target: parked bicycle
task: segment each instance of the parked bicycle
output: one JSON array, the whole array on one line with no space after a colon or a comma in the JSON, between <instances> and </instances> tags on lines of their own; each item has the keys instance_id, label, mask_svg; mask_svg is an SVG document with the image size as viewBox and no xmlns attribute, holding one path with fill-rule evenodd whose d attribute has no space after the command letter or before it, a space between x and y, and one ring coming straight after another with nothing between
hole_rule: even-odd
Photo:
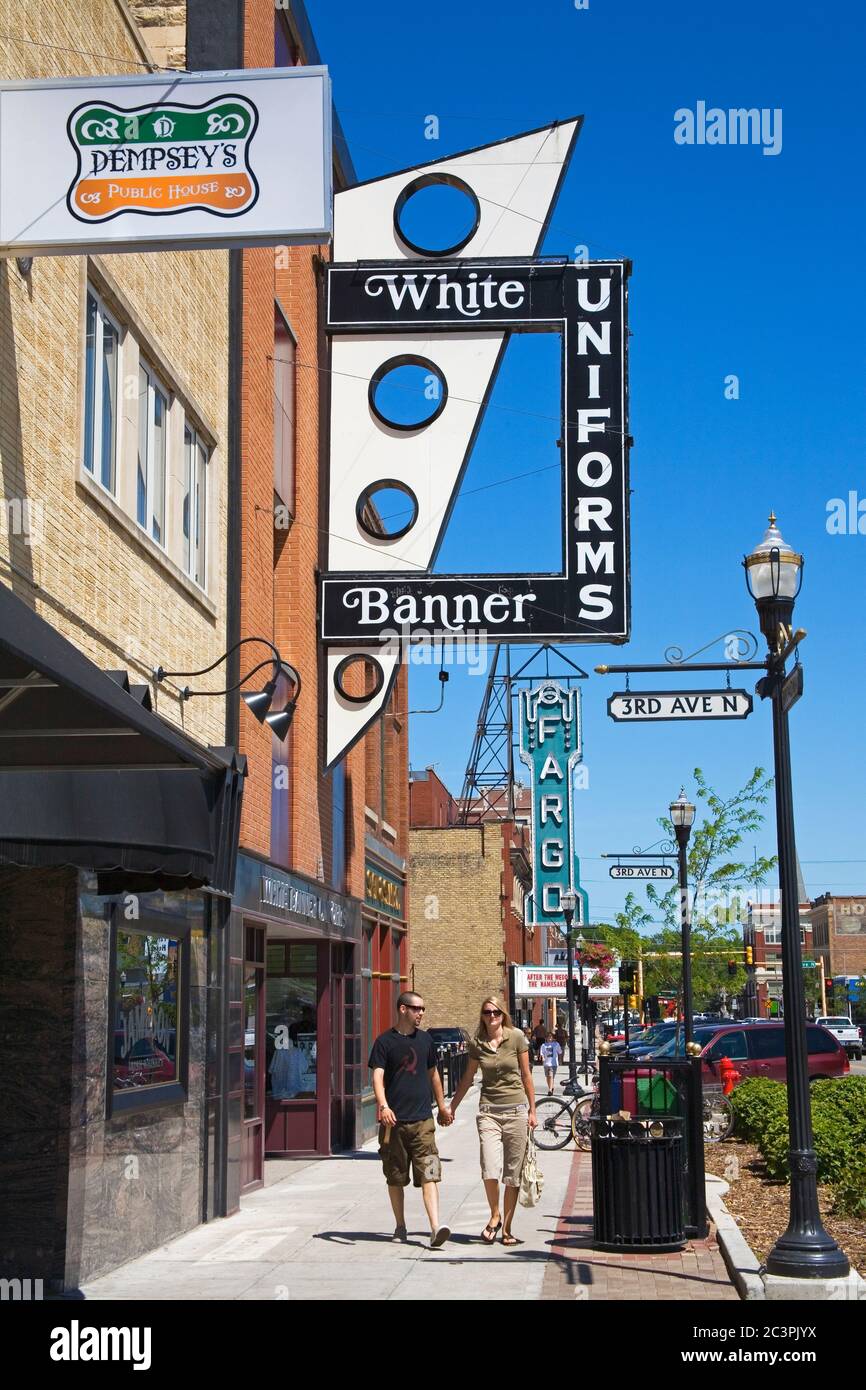
<instances>
[{"instance_id":1,"label":"parked bicycle","mask_svg":"<svg viewBox=\"0 0 866 1390\"><path fill-rule=\"evenodd\" d=\"M572 1140L582 1149L590 1149L590 1119L599 1113L598 1088L567 1100L556 1097L546 1097L536 1101L537 1126L534 1132L535 1142L538 1148L551 1151L565 1147Z\"/></svg>"}]
</instances>

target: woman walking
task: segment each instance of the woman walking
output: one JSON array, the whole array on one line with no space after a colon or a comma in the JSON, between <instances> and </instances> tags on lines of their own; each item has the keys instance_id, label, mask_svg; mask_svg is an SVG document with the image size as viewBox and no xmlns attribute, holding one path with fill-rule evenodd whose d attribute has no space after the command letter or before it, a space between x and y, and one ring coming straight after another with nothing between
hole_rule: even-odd
<instances>
[{"instance_id":1,"label":"woman walking","mask_svg":"<svg viewBox=\"0 0 866 1390\"><path fill-rule=\"evenodd\" d=\"M468 1049L469 1060L464 1075L450 1104L452 1118L481 1067L482 1086L477 1123L480 1142L482 1177L490 1211L490 1220L481 1235L486 1244L493 1244L500 1229L503 1246L511 1247L521 1243L512 1233L512 1222L517 1203L529 1130L536 1127L535 1097L529 1062L529 1046L522 1030L513 1026L508 1011L498 998L491 996L482 1002L477 1031ZM500 1182L504 1183L504 1200L500 1208Z\"/></svg>"}]
</instances>

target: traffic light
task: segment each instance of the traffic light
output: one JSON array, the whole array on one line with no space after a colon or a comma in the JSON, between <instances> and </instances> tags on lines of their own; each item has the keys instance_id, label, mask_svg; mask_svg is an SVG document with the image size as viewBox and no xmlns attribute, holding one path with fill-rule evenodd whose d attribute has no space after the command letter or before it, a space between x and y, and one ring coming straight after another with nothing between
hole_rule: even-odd
<instances>
[{"instance_id":1,"label":"traffic light","mask_svg":"<svg viewBox=\"0 0 866 1390\"><path fill-rule=\"evenodd\" d=\"M729 959L727 963L728 975L731 977L735 976L737 972L737 964L736 960Z\"/></svg>"},{"instance_id":2,"label":"traffic light","mask_svg":"<svg viewBox=\"0 0 866 1390\"><path fill-rule=\"evenodd\" d=\"M636 1010L638 1007L638 996L635 994L631 994L629 997L628 1005L631 1010Z\"/></svg>"},{"instance_id":3,"label":"traffic light","mask_svg":"<svg viewBox=\"0 0 866 1390\"><path fill-rule=\"evenodd\" d=\"M750 945L746 945L744 949L746 967L752 967L754 963L754 958L753 947Z\"/></svg>"},{"instance_id":4,"label":"traffic light","mask_svg":"<svg viewBox=\"0 0 866 1390\"><path fill-rule=\"evenodd\" d=\"M833 980L829 978L825 978L824 984L827 990L831 990L833 986Z\"/></svg>"}]
</instances>

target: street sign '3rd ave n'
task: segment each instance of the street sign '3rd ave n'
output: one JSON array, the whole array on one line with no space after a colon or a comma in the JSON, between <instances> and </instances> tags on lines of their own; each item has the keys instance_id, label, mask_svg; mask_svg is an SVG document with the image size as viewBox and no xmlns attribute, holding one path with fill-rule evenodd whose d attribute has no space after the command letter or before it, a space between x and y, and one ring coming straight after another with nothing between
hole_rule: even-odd
<instances>
[{"instance_id":1,"label":"street sign '3rd ave n'","mask_svg":"<svg viewBox=\"0 0 866 1390\"><path fill-rule=\"evenodd\" d=\"M655 721L699 719L734 719L745 718L751 713L753 704L751 695L745 690L725 690L711 691L667 692L617 692L608 699L608 714L617 722Z\"/></svg>"}]
</instances>

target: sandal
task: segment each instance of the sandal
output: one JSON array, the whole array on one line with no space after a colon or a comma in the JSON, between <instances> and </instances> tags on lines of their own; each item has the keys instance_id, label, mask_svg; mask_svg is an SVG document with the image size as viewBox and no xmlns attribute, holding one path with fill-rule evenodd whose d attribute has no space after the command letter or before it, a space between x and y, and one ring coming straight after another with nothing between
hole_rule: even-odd
<instances>
[{"instance_id":1,"label":"sandal","mask_svg":"<svg viewBox=\"0 0 866 1390\"><path fill-rule=\"evenodd\" d=\"M489 1223L481 1234L481 1238L485 1244L491 1245L495 1243L496 1236L502 1225L501 1218L494 1226Z\"/></svg>"},{"instance_id":2,"label":"sandal","mask_svg":"<svg viewBox=\"0 0 866 1390\"><path fill-rule=\"evenodd\" d=\"M523 1244L524 1242L513 1236L513 1234L509 1232L507 1233L503 1232L501 1239L504 1246L511 1247Z\"/></svg>"}]
</instances>

